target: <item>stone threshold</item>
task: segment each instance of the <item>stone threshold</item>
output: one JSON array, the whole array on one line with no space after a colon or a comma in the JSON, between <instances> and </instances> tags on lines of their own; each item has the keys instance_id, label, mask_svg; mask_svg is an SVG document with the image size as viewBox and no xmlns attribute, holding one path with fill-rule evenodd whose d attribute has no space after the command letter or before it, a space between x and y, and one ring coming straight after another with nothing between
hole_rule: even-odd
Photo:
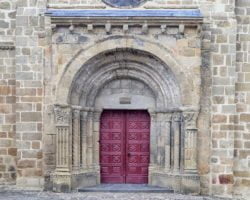
<instances>
[{"instance_id":1,"label":"stone threshold","mask_svg":"<svg viewBox=\"0 0 250 200\"><path fill-rule=\"evenodd\" d=\"M154 186L150 186L146 184L100 184L100 185L89 187L84 188L80 188L79 187L78 192L102 192L121 193L171 193L175 192L171 189L169 188L158 187Z\"/></svg>"}]
</instances>

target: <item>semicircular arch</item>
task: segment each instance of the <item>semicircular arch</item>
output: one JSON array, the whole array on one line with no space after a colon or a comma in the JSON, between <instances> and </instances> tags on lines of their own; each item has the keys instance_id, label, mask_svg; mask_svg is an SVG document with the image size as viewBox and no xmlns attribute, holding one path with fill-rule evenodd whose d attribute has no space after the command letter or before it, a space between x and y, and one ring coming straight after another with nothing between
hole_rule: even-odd
<instances>
[{"instance_id":1,"label":"semicircular arch","mask_svg":"<svg viewBox=\"0 0 250 200\"><path fill-rule=\"evenodd\" d=\"M72 93L72 88L77 87L74 83L77 82L76 79L82 70L86 68L91 69L88 66L95 66L94 60L100 56L108 52L114 54L113 57L115 61L117 59L116 54L117 50L121 49L130 52L132 48L132 52L139 52L140 55L147 55L149 59L154 60L154 65L156 61L161 66L163 66L162 70L167 69L167 71L172 73L174 78L176 82L174 84L178 85L180 95L184 93L187 94L185 98L192 99L192 91L187 91L189 87L186 79L185 74L179 65L171 54L169 50L165 51L161 49L159 45L145 41L143 46L138 46L138 45L134 48L133 42L136 42L131 38L122 38L119 43L113 40L106 40L95 45L89 48L84 51L78 53L76 57L72 60L67 68L64 72L58 85L56 96L56 103L69 104L69 97ZM180 103L183 99L183 96L180 97ZM91 73L85 75L87 76L91 76ZM173 94L177 98L178 94ZM153 53L158 52L157 56ZM90 63L92 61L92 65ZM168 84L172 84L172 82ZM133 56L136 57L136 55Z\"/></svg>"}]
</instances>

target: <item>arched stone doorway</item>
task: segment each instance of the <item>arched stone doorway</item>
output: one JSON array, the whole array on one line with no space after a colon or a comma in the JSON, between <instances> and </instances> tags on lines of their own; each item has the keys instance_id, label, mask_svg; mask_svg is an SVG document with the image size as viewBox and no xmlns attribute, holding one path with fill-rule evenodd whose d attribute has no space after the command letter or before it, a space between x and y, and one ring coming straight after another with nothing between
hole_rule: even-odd
<instances>
[{"instance_id":1,"label":"arched stone doorway","mask_svg":"<svg viewBox=\"0 0 250 200\"><path fill-rule=\"evenodd\" d=\"M196 121L198 113L197 111L184 106L182 92L186 87L179 83L175 74L168 65L156 56L148 52L131 48L118 48L112 50L104 51L93 57L83 64L76 72L71 81L67 98L67 105L57 104L55 108L57 136L57 163L56 170L53 176L54 184L54 190L58 191L74 189L80 187L95 185L100 183L100 162L99 158L100 150L99 144L100 128L100 118L101 114L104 109L147 110L151 115L150 144L149 184L170 187L177 191L188 190L195 192L199 191L199 182L197 174L197 165L196 146L197 134ZM65 80L66 84L62 83L65 86L69 81ZM60 87L58 90L60 95Z\"/></svg>"}]
</instances>

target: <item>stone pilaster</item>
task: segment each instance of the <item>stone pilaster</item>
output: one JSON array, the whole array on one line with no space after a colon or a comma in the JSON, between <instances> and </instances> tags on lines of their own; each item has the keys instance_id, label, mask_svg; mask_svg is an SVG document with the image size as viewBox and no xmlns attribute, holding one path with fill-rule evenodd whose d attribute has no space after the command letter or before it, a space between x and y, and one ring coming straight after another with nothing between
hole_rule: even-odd
<instances>
[{"instance_id":1,"label":"stone pilaster","mask_svg":"<svg viewBox=\"0 0 250 200\"><path fill-rule=\"evenodd\" d=\"M55 105L54 110L55 114L56 130L56 168L55 172L53 176L53 190L57 192L69 192L71 189L71 174L70 176L72 161L71 148L72 148L71 144L72 138L71 134L72 116L71 109L69 106L59 105Z\"/></svg>"},{"instance_id":2,"label":"stone pilaster","mask_svg":"<svg viewBox=\"0 0 250 200\"><path fill-rule=\"evenodd\" d=\"M185 128L184 143L184 171L186 172L190 172L197 173L197 126L196 121L197 123L198 112L184 112L183 115Z\"/></svg>"}]
</instances>

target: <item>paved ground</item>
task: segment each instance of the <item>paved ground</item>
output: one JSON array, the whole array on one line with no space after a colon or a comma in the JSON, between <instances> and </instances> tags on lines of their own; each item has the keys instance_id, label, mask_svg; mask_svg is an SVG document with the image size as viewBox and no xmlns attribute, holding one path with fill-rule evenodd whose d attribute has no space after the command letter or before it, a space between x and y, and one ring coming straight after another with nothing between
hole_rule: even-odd
<instances>
[{"instance_id":1,"label":"paved ground","mask_svg":"<svg viewBox=\"0 0 250 200\"><path fill-rule=\"evenodd\" d=\"M198 196L185 195L170 193L163 193L159 193L159 191L156 193L147 193L149 189L161 189L150 186L141 185L137 185L137 189L134 185L133 188L135 189L142 190L146 189L146 192L139 192L141 193L133 192L118 193L116 192L109 192L110 189L116 189L118 188L124 191L124 189L131 189L132 187L131 185L127 185L122 187L116 184L115 186L111 184L111 185L105 184L107 185L101 185L94 187L98 191L90 192L83 192L61 193L48 192L36 191L29 191L21 190L21 188L17 188L14 186L0 186L0 200L228 200L226 199L221 199L208 197ZM105 192L100 192L99 188L100 189L104 189L102 188L106 188Z\"/></svg>"},{"instance_id":2,"label":"paved ground","mask_svg":"<svg viewBox=\"0 0 250 200\"><path fill-rule=\"evenodd\" d=\"M38 192L16 191L6 191L0 190L0 200L216 200L213 198L203 197L199 197L183 195L176 194L160 193L98 193L94 192L90 193L67 193L67 194L48 192Z\"/></svg>"},{"instance_id":3,"label":"paved ground","mask_svg":"<svg viewBox=\"0 0 250 200\"><path fill-rule=\"evenodd\" d=\"M186 196L169 194L143 194L135 193L137 194L129 193L79 193L63 194L59 194L44 192L38 192L40 193L34 192L3 192L5 193L0 193L0 199L3 200L97 200L101 199L106 200L171 200L169 199L174 200L172 199L179 200L183 199L194 200L203 200L203 198L199 197Z\"/></svg>"}]
</instances>

